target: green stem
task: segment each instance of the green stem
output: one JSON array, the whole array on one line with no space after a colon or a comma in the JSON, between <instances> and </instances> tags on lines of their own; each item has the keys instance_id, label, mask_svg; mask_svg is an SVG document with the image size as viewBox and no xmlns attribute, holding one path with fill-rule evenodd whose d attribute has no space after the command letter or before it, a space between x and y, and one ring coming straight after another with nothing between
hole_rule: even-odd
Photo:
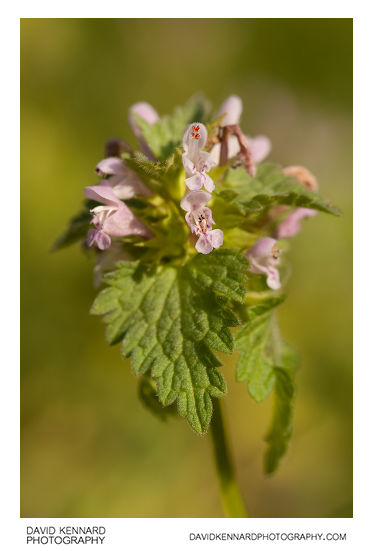
<instances>
[{"instance_id":1,"label":"green stem","mask_svg":"<svg viewBox=\"0 0 373 551\"><path fill-rule=\"evenodd\" d=\"M222 409L221 410L220 400L214 399L214 411L211 423L210 433L212 438L216 469L219 481L222 503L227 517L236 518L248 517L247 511L235 476L234 470L225 430Z\"/></svg>"}]
</instances>

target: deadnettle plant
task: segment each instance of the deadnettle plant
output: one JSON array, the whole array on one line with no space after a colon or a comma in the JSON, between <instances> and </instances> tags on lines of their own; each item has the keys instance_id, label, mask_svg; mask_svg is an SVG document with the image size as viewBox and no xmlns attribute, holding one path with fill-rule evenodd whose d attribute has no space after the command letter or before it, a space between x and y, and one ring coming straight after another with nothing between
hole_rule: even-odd
<instances>
[{"instance_id":1,"label":"deadnettle plant","mask_svg":"<svg viewBox=\"0 0 373 551\"><path fill-rule=\"evenodd\" d=\"M276 318L276 309L283 303L284 272L289 273L286 252L302 225L319 211L339 215L337 207L319 195L316 178L306 169L297 165L286 167L263 161L271 151L270 139L262 135L250 137L241 129L242 100L234 94L225 100L214 116L209 104L202 96L196 96L170 115L160 116L150 104L141 101L129 108L128 119L135 138L132 147L116 137L106 143L105 158L96 165L97 182L92 182L89 175L84 189L85 203L54 247L61 248L77 241L95 258L94 281L102 286L90 312L104 317L108 344L121 343L122 357L131 359L132 371L138 377L139 395L145 407L163 420L176 414L186 419L192 429L202 435L208 432L212 437L223 506L228 516L248 516L233 470L222 418L221 398L227 394L226 383L220 368L226 356L237 350L236 381L246 383L250 398L260 403L274 393L272 422L266 437L264 468L268 475L276 470L287 449L292 432L295 392L295 375L299 356L281 337Z\"/></svg>"},{"instance_id":2,"label":"deadnettle plant","mask_svg":"<svg viewBox=\"0 0 373 551\"><path fill-rule=\"evenodd\" d=\"M92 246L95 242L100 250L104 250L110 247L111 243L111 236L122 237L129 235L137 235L148 239L151 235L150 230L143 225L134 215L128 207L121 201L117 197L110 186L98 185L96 186L89 186L84 189L84 193L86 197L95 201L102 203L91 209L92 217L91 223L95 226L95 229L89 229L87 236L87 245Z\"/></svg>"},{"instance_id":3,"label":"deadnettle plant","mask_svg":"<svg viewBox=\"0 0 373 551\"><path fill-rule=\"evenodd\" d=\"M195 246L196 250L203 254L207 254L220 247L223 243L223 232L218 229L212 230L212 225L216 223L213 221L211 209L204 205L213 197L207 192L202 190L200 191L194 191L187 193L180 203L182 209L188 212L185 217L191 232L199 236Z\"/></svg>"},{"instance_id":4,"label":"deadnettle plant","mask_svg":"<svg viewBox=\"0 0 373 551\"><path fill-rule=\"evenodd\" d=\"M255 244L246 254L246 255L250 262L250 272L257 274L262 274L266 276L266 282L269 288L276 290L280 289L281 285L279 272L276 267L279 263L279 250L276 245L276 240L270 237L265 237L258 240Z\"/></svg>"},{"instance_id":5,"label":"deadnettle plant","mask_svg":"<svg viewBox=\"0 0 373 551\"><path fill-rule=\"evenodd\" d=\"M183 165L185 170L186 178L185 183L190 190L199 190L204 186L207 191L212 192L215 187L213 180L207 173L216 163L212 160L211 155L206 151L202 151L205 147L208 135L206 127L201 123L196 122L188 126L184 133L183 140L183 144L184 152L182 157Z\"/></svg>"}]
</instances>

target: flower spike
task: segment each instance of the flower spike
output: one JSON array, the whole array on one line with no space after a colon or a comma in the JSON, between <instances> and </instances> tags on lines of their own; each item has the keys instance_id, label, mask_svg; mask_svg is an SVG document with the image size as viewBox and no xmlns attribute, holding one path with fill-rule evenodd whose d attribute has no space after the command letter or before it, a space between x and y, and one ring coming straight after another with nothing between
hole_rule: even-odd
<instances>
[{"instance_id":1,"label":"flower spike","mask_svg":"<svg viewBox=\"0 0 373 551\"><path fill-rule=\"evenodd\" d=\"M213 181L207 173L216 164L212 159L208 152L202 151L206 144L208 135L206 127L201 123L195 122L188 126L183 135L183 143L184 153L182 159L186 175L186 185L191 190L199 190L204 186L207 191L212 192L215 187Z\"/></svg>"},{"instance_id":2,"label":"flower spike","mask_svg":"<svg viewBox=\"0 0 373 551\"><path fill-rule=\"evenodd\" d=\"M180 204L182 209L187 211L185 218L191 230L191 232L199 236L195 246L197 251L203 254L208 254L215 248L219 248L223 243L223 232L219 229L212 230L212 225L215 223L212 217L212 213L210 208L206 207L206 203L213 197L208 192L201 190L199 191L191 191L183 198Z\"/></svg>"}]
</instances>

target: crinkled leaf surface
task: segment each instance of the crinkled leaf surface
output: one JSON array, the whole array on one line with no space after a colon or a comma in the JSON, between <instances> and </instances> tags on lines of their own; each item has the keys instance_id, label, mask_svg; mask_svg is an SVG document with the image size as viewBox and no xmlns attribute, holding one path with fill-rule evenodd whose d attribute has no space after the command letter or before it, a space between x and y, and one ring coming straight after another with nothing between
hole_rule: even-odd
<instances>
[{"instance_id":1,"label":"crinkled leaf surface","mask_svg":"<svg viewBox=\"0 0 373 551\"><path fill-rule=\"evenodd\" d=\"M274 368L278 363L276 347L277 345L274 333L274 327L272 319L272 310L284 300L284 297L276 297L268 299L263 303L247 308L247 320L240 328L235 337L235 345L237 349L241 351L236 370L236 377L238 382L247 382L249 394L258 402L262 401L266 398L273 388L275 381Z\"/></svg>"},{"instance_id":2,"label":"crinkled leaf surface","mask_svg":"<svg viewBox=\"0 0 373 551\"><path fill-rule=\"evenodd\" d=\"M203 96L199 95L190 99L184 106L175 108L173 114L161 117L159 121L152 125L148 124L140 116L133 115L144 136L147 143L157 158L163 160L170 156L174 148L180 145L185 128L191 123L197 121L204 122L206 115L209 108L209 104Z\"/></svg>"},{"instance_id":3,"label":"crinkled leaf surface","mask_svg":"<svg viewBox=\"0 0 373 551\"><path fill-rule=\"evenodd\" d=\"M266 164L260 166L255 177L250 176L243 168L228 169L222 183L216 192L221 199L237 208L242 215L257 212L280 205L286 205L292 207L303 207L318 210L329 214L340 215L340 209L316 193L310 191L303 185L298 183L294 178L287 176L275 165Z\"/></svg>"},{"instance_id":4,"label":"crinkled leaf surface","mask_svg":"<svg viewBox=\"0 0 373 551\"><path fill-rule=\"evenodd\" d=\"M284 367L274 367L274 374L275 378L274 395L273 416L271 426L266 438L268 445L265 456L264 465L266 474L272 474L277 468L281 459L286 452L292 435L294 409L295 393L294 370L285 364Z\"/></svg>"},{"instance_id":5,"label":"crinkled leaf surface","mask_svg":"<svg viewBox=\"0 0 373 551\"><path fill-rule=\"evenodd\" d=\"M237 381L247 381L250 395L259 402L265 399L272 390L274 391L273 413L271 426L266 437L268 445L265 456L265 473L270 474L276 470L282 457L286 453L292 432L295 394L295 388L294 375L299 363L298 353L280 338L277 326L273 317L273 309L283 301L285 297L273 297L255 306L247 308L247 322L241 327L236 336L236 347L242 351L237 366Z\"/></svg>"},{"instance_id":6,"label":"crinkled leaf surface","mask_svg":"<svg viewBox=\"0 0 373 551\"><path fill-rule=\"evenodd\" d=\"M122 353L124 357L131 356L133 370L138 375L149 374L154 379L160 403L166 406L176 402L179 413L187 419L193 429L201 434L207 430L212 414L212 397L222 397L226 390L225 382L218 368L221 364L212 350L228 353L233 351L233 339L229 327L239 324L230 307L230 301L242 301L246 293L248 260L231 249L218 249L206 257L198 255L181 267L165 266L151 269L136 263L124 262L118 264L118 269L105 277L106 287L98 296L92 308L93 314L103 314L107 327L107 340L112 344L122 341Z\"/></svg>"}]
</instances>

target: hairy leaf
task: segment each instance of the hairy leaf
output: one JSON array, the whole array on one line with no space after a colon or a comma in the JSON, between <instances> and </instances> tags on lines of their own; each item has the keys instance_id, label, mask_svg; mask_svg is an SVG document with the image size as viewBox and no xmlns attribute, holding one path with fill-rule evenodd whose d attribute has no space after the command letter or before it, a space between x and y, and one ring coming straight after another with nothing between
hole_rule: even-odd
<instances>
[{"instance_id":1,"label":"hairy leaf","mask_svg":"<svg viewBox=\"0 0 373 551\"><path fill-rule=\"evenodd\" d=\"M272 390L274 390L273 414L271 426L266 438L268 446L265 456L265 471L268 475L276 470L280 460L286 452L292 432L295 394L295 388L294 375L299 363L299 357L295 350L281 339L273 314L273 309L283 301L285 297L273 297L262 303L246 309L247 322L241 327L236 336L236 347L242 351L237 366L237 381L247 381L250 395L259 402L265 399Z\"/></svg>"},{"instance_id":2,"label":"hairy leaf","mask_svg":"<svg viewBox=\"0 0 373 551\"><path fill-rule=\"evenodd\" d=\"M184 106L176 108L171 116L163 116L159 121L152 125L148 124L139 116L133 115L145 138L150 148L158 159L163 160L170 156L174 148L180 145L184 131L187 125L195 121L204 122L209 106L203 96L195 96L188 101Z\"/></svg>"},{"instance_id":3,"label":"hairy leaf","mask_svg":"<svg viewBox=\"0 0 373 551\"><path fill-rule=\"evenodd\" d=\"M181 148L176 148L170 157L162 161L152 162L144 155L138 152L133 156L125 155L126 164L139 175L146 184L154 193L164 197L168 195L180 201L185 188L184 180L179 178L183 167L182 162L182 155Z\"/></svg>"},{"instance_id":4,"label":"hairy leaf","mask_svg":"<svg viewBox=\"0 0 373 551\"><path fill-rule=\"evenodd\" d=\"M287 176L274 165L265 165L259 167L256 177L250 176L243 168L233 169L228 169L222 183L217 192L220 198L238 209L242 215L264 211L279 205L286 205L290 207L303 207L318 210L329 214L340 215L340 210L334 205L317 193L310 191L303 185L298 183L294 178Z\"/></svg>"},{"instance_id":5,"label":"hairy leaf","mask_svg":"<svg viewBox=\"0 0 373 551\"><path fill-rule=\"evenodd\" d=\"M271 474L277 469L280 459L283 457L287 450L292 433L293 427L293 419L295 394L294 371L285 367L275 367L274 372L275 379L274 394L273 418L270 429L266 437L268 447L265 456L264 465L266 474Z\"/></svg>"},{"instance_id":6,"label":"hairy leaf","mask_svg":"<svg viewBox=\"0 0 373 551\"><path fill-rule=\"evenodd\" d=\"M236 377L238 382L242 382L247 381L249 394L258 402L263 401L272 390L275 381L274 368L278 363L278 355L276 337L272 320L272 310L284 300L284 297L271 298L260 304L246 308L247 321L241 327L237 333L235 339L235 345L237 349L241 351L236 370Z\"/></svg>"},{"instance_id":7,"label":"hairy leaf","mask_svg":"<svg viewBox=\"0 0 373 551\"><path fill-rule=\"evenodd\" d=\"M194 430L201 434L207 430L212 414L212 397L222 397L226 389L225 382L218 368L221 364L212 350L228 353L233 351L233 339L229 327L239 324L230 307L230 300L243 301L246 292L248 261L232 249L219 249L210 254L208 259L202 255L198 255L181 267L170 266L148 269L136 263L123 262L118 265L118 269L104 278L107 286L98 296L92 308L92 313L105 315L107 341L112 344L122 341L122 353L124 357L131 356L133 371L138 375L148 374L154 379L160 403L166 406L176 402L179 413L186 418Z\"/></svg>"}]
</instances>

